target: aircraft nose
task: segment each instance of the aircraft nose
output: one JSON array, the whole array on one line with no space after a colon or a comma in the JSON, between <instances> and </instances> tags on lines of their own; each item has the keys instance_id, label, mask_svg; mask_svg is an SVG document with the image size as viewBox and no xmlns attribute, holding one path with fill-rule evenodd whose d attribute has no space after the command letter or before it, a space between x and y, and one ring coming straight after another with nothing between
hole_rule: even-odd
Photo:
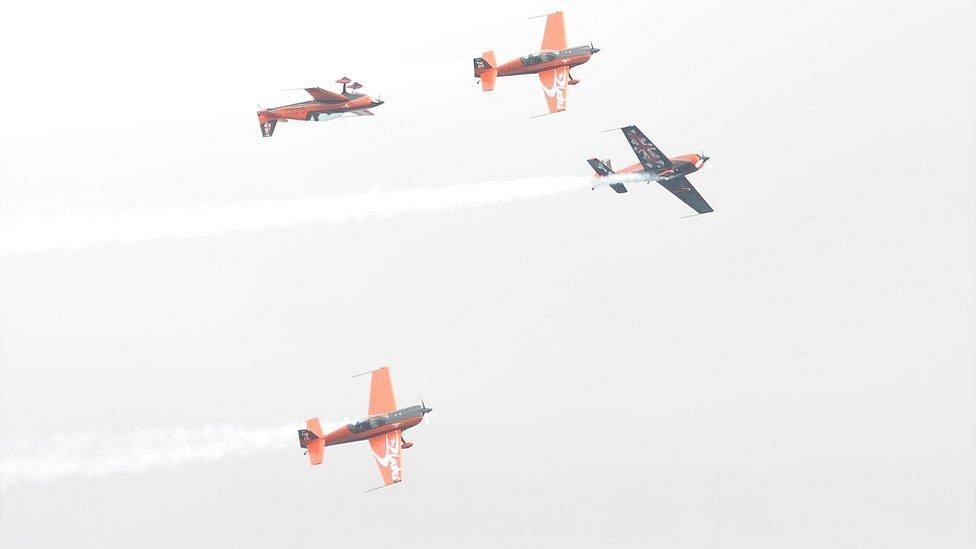
<instances>
[{"instance_id":1,"label":"aircraft nose","mask_svg":"<svg viewBox=\"0 0 976 549\"><path fill-rule=\"evenodd\" d=\"M591 48L591 55L599 52L601 50L598 48Z\"/></svg>"},{"instance_id":2,"label":"aircraft nose","mask_svg":"<svg viewBox=\"0 0 976 549\"><path fill-rule=\"evenodd\" d=\"M384 104L385 102L381 100L373 100L374 106L378 106Z\"/></svg>"}]
</instances>

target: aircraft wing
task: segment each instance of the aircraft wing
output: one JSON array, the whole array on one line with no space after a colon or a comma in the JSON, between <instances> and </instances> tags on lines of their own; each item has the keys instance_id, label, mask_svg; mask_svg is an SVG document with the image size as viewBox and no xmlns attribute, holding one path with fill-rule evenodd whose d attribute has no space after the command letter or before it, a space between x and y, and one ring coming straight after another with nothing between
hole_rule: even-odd
<instances>
[{"instance_id":1,"label":"aircraft wing","mask_svg":"<svg viewBox=\"0 0 976 549\"><path fill-rule=\"evenodd\" d=\"M558 11L548 15L541 48L542 51L551 50L562 50L567 48L567 41L566 37L563 13Z\"/></svg>"},{"instance_id":2,"label":"aircraft wing","mask_svg":"<svg viewBox=\"0 0 976 549\"><path fill-rule=\"evenodd\" d=\"M402 481L402 439L400 430L396 430L369 439L369 443L374 457L384 481L384 485L388 485Z\"/></svg>"},{"instance_id":3,"label":"aircraft wing","mask_svg":"<svg viewBox=\"0 0 976 549\"><path fill-rule=\"evenodd\" d=\"M372 371L368 414L371 416L380 414L384 414L392 412L396 410L395 398L388 367L383 367Z\"/></svg>"},{"instance_id":4,"label":"aircraft wing","mask_svg":"<svg viewBox=\"0 0 976 549\"><path fill-rule=\"evenodd\" d=\"M673 165L670 159L645 136L635 125L622 128L623 133L638 159L646 171L654 173L663 169L671 168Z\"/></svg>"},{"instance_id":5,"label":"aircraft wing","mask_svg":"<svg viewBox=\"0 0 976 549\"><path fill-rule=\"evenodd\" d=\"M346 102L347 98L341 94L325 90L319 87L315 87L313 88L305 88L305 91L317 101L325 103L335 103Z\"/></svg>"},{"instance_id":6,"label":"aircraft wing","mask_svg":"<svg viewBox=\"0 0 976 549\"><path fill-rule=\"evenodd\" d=\"M693 186L686 177L682 176L672 178L658 181L662 186L672 193L683 202L700 214L712 212L713 210L710 206Z\"/></svg>"},{"instance_id":7,"label":"aircraft wing","mask_svg":"<svg viewBox=\"0 0 976 549\"><path fill-rule=\"evenodd\" d=\"M544 90L550 113L560 112L566 110L566 101L568 88L569 74L569 67L560 67L560 68L543 71L538 74Z\"/></svg>"}]
</instances>

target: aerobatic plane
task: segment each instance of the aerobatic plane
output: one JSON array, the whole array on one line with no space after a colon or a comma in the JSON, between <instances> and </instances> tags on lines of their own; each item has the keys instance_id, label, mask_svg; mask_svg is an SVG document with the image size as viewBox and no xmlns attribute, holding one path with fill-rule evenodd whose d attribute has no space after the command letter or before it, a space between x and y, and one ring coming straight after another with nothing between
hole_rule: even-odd
<instances>
[{"instance_id":1,"label":"aerobatic plane","mask_svg":"<svg viewBox=\"0 0 976 549\"><path fill-rule=\"evenodd\" d=\"M600 51L591 45L568 48L565 30L563 12L555 12L548 15L540 52L527 55L500 65L497 64L493 51L486 51L479 57L474 59L474 76L480 80L483 91L492 91L497 77L530 74L538 74L544 91L550 113L560 112L566 110L568 86L580 83L570 73L571 68L587 62L592 55Z\"/></svg>"},{"instance_id":2,"label":"aerobatic plane","mask_svg":"<svg viewBox=\"0 0 976 549\"><path fill-rule=\"evenodd\" d=\"M592 188L607 185L617 193L627 193L627 188L623 182L614 182L609 176L616 174L634 174L648 183L656 181L699 214L712 212L713 210L689 181L686 176L699 170L709 159L702 150L699 154L687 154L669 158L646 137L637 127L632 125L621 129L640 162L614 172L609 161L593 158L586 160L597 174L597 179L609 179L605 182L597 182Z\"/></svg>"},{"instance_id":3,"label":"aerobatic plane","mask_svg":"<svg viewBox=\"0 0 976 549\"><path fill-rule=\"evenodd\" d=\"M368 95L356 93L363 85L345 76L335 82L342 85L342 92L338 93L315 87L303 89L314 99L305 102L266 109L262 109L257 112L260 127L263 137L272 137L278 121L296 120L319 121L333 120L347 114L352 114L358 116L372 116L373 114L369 109L383 104L383 101L374 99Z\"/></svg>"},{"instance_id":4,"label":"aerobatic plane","mask_svg":"<svg viewBox=\"0 0 976 549\"><path fill-rule=\"evenodd\" d=\"M403 473L402 450L410 448L413 444L404 440L402 432L421 423L426 414L433 410L422 403L397 410L389 371L386 366L366 373L371 374L371 385L367 418L347 425L324 435L318 417L306 421L307 428L298 431L300 447L305 449L312 466L322 464L325 447L359 441L368 440L374 458L379 468L385 486L401 482Z\"/></svg>"}]
</instances>

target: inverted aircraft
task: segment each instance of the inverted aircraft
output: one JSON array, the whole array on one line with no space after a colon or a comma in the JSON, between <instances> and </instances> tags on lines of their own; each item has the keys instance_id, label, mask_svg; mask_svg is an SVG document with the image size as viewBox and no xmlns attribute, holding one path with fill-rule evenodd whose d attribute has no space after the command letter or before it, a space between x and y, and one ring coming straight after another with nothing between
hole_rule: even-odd
<instances>
[{"instance_id":1,"label":"inverted aircraft","mask_svg":"<svg viewBox=\"0 0 976 549\"><path fill-rule=\"evenodd\" d=\"M303 88L312 98L312 100L268 109L259 110L257 114L263 137L272 137L278 121L296 120L315 121L323 121L332 120L348 114L359 116L372 116L373 114L369 109L382 105L384 101L374 99L368 95L357 92L363 85L346 77L342 77L335 82L342 85L341 93L325 90L319 87Z\"/></svg>"},{"instance_id":2,"label":"inverted aircraft","mask_svg":"<svg viewBox=\"0 0 976 549\"><path fill-rule=\"evenodd\" d=\"M397 408L388 367L383 367L366 373L371 374L371 382L368 415L365 419L346 425L327 434L323 433L319 418L307 419L306 428L298 431L300 447L305 449L312 467L323 462L324 447L367 440L386 486L401 482L403 469L402 451L414 445L404 440L403 432L421 423L425 415L433 411L423 403L401 409Z\"/></svg>"},{"instance_id":3,"label":"inverted aircraft","mask_svg":"<svg viewBox=\"0 0 976 549\"><path fill-rule=\"evenodd\" d=\"M550 113L560 112L566 110L568 86L580 83L570 73L571 68L588 62L592 55L600 51L591 44L587 46L568 47L565 29L563 12L559 11L548 15L540 52L527 55L500 65L497 64L493 50L487 51L480 57L474 59L474 76L480 80L483 91L493 91L497 77L531 74L538 74L544 91Z\"/></svg>"},{"instance_id":4,"label":"inverted aircraft","mask_svg":"<svg viewBox=\"0 0 976 549\"><path fill-rule=\"evenodd\" d=\"M709 159L702 150L700 154L687 154L669 158L656 146L634 125L620 128L640 162L615 172L611 167L610 160L601 160L594 158L586 160L597 174L597 179L608 179L608 181L596 183L593 188L606 184L617 193L627 193L627 188L623 182L614 182L610 176L617 174L634 174L648 183L656 181L699 214L708 213L714 211L689 181L686 176L701 169Z\"/></svg>"}]
</instances>

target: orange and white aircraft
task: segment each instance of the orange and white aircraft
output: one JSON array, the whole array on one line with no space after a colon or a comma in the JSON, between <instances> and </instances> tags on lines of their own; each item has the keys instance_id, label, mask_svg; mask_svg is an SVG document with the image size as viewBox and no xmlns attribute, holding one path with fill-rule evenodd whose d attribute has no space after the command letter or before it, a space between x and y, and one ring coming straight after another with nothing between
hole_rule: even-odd
<instances>
[{"instance_id":1,"label":"orange and white aircraft","mask_svg":"<svg viewBox=\"0 0 976 549\"><path fill-rule=\"evenodd\" d=\"M341 93L325 90L319 87L303 88L313 99L305 102L258 110L257 114L261 131L263 137L272 137L278 121L296 120L319 121L328 121L350 114L358 116L372 116L373 114L369 109L384 104L382 100L375 100L368 95L357 93L363 85L344 76L335 82L343 85Z\"/></svg>"},{"instance_id":2,"label":"orange and white aircraft","mask_svg":"<svg viewBox=\"0 0 976 549\"><path fill-rule=\"evenodd\" d=\"M402 432L419 424L432 409L423 404L397 409L389 371L387 366L371 371L371 383L368 414L367 418L324 434L318 417L307 420L307 428L298 431L300 447L305 449L312 466L322 464L325 447L359 441L368 440L374 457L384 481L384 486L401 482L403 473L402 450L409 448L414 444L404 441Z\"/></svg>"},{"instance_id":3,"label":"orange and white aircraft","mask_svg":"<svg viewBox=\"0 0 976 549\"><path fill-rule=\"evenodd\" d=\"M486 51L479 57L474 59L474 76L480 80L483 91L492 91L497 77L530 74L538 74L544 90L550 113L560 112L566 109L568 86L580 83L570 73L571 68L587 62L592 55L600 51L591 44L587 46L568 47L566 37L563 12L555 12L548 15L540 52L527 55L500 65L496 63L494 51Z\"/></svg>"}]
</instances>

